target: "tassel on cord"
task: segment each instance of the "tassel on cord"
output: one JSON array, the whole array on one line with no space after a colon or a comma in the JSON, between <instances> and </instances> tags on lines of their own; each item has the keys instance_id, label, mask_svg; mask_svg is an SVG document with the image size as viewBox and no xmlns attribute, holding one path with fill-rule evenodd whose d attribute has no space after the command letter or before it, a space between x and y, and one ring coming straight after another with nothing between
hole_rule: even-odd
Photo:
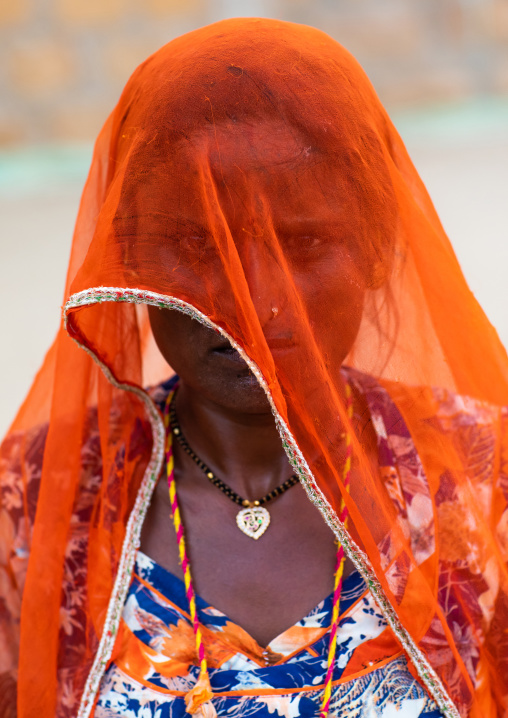
<instances>
[{"instance_id":1,"label":"tassel on cord","mask_svg":"<svg viewBox=\"0 0 508 718\"><path fill-rule=\"evenodd\" d=\"M199 718L216 718L217 712L212 702L213 692L211 688L208 672L205 668L205 672L201 671L198 680L194 686L185 696L186 709L188 713Z\"/></svg>"}]
</instances>

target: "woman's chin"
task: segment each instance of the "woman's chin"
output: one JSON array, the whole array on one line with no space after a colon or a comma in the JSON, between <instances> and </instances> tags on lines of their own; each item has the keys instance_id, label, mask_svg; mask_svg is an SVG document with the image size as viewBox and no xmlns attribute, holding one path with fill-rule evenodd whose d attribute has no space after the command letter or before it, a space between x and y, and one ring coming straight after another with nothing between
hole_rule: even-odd
<instances>
[{"instance_id":1,"label":"woman's chin","mask_svg":"<svg viewBox=\"0 0 508 718\"><path fill-rule=\"evenodd\" d=\"M271 408L265 392L254 375L247 366L243 360L239 362L220 358L209 363L206 370L199 373L196 382L196 376L187 378L183 372L180 376L182 380L192 386L193 390L224 409L241 414L271 414Z\"/></svg>"},{"instance_id":2,"label":"woman's chin","mask_svg":"<svg viewBox=\"0 0 508 718\"><path fill-rule=\"evenodd\" d=\"M227 395L227 403L230 408L247 414L266 413L271 413L271 408L265 392L254 375L248 369L237 373L235 377L228 382Z\"/></svg>"}]
</instances>

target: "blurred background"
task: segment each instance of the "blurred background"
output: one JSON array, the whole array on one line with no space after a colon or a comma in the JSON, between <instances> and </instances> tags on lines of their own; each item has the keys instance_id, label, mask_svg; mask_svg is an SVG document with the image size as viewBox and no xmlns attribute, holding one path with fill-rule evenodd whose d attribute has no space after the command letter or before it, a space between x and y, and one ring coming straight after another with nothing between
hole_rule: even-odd
<instances>
[{"instance_id":1,"label":"blurred background","mask_svg":"<svg viewBox=\"0 0 508 718\"><path fill-rule=\"evenodd\" d=\"M267 0L0 0L0 319L2 324L0 434L7 429L58 327L66 267L76 212L91 156L93 140L135 66L173 37L224 17L266 16L319 26L347 47L363 65L401 134L431 194L472 289L503 340L508 346L508 125L508 0Z\"/></svg>"}]
</instances>

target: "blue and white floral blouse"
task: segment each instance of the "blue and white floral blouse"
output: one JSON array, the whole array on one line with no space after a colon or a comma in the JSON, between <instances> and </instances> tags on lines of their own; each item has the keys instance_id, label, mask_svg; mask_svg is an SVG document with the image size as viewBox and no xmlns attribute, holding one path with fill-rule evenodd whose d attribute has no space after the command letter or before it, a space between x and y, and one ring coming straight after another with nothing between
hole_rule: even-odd
<instances>
[{"instance_id":1,"label":"blue and white floral blouse","mask_svg":"<svg viewBox=\"0 0 508 718\"><path fill-rule=\"evenodd\" d=\"M135 574L123 611L117 653L102 681L95 713L96 718L123 716L127 718L179 718L186 715L184 696L193 686L199 673L195 651L195 643L183 582L138 551ZM332 599L330 595L294 626L278 636L264 649L249 634L225 615L197 597L198 618L202 624L215 707L219 716L234 718L318 717L327 665ZM352 718L439 718L441 714L435 703L409 671L405 657L390 637L386 622L357 571L344 580L330 715ZM369 662L361 655L363 647L388 633L384 646L389 655Z\"/></svg>"}]
</instances>

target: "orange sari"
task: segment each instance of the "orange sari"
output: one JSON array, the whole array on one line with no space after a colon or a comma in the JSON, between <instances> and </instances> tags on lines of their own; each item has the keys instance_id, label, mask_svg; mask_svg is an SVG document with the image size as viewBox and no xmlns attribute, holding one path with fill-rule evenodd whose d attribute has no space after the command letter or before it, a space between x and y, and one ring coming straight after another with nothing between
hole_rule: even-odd
<instances>
[{"instance_id":1,"label":"orange sari","mask_svg":"<svg viewBox=\"0 0 508 718\"><path fill-rule=\"evenodd\" d=\"M18 545L7 518L1 518L2 671L14 671L19 659L19 718L91 715L103 672L115 654L116 631L130 581L144 515L163 462L164 429L159 411L144 388L170 374L151 340L146 304L183 311L224 335L240 351L267 394L286 451L307 492L360 571L417 675L446 716L497 717L508 711L508 415L508 357L497 336L469 290L431 202L397 134L360 66L337 42L313 28L269 20L243 19L223 21L176 39L146 60L134 73L99 136L78 216L68 274L62 327L2 447L1 488L6 498L13 480L25 487L19 497L24 543ZM354 455L363 480L347 494L341 482L339 435L347 423L340 370L343 363L377 379L395 402L409 430L424 470L415 488L411 476L386 477L372 470L359 438L354 439ZM67 579L66 558L78 543L87 557L76 570L81 595L70 616L79 626L80 641L72 641L62 608L62 586ZM296 337L294 352L281 353L271 346L265 327L273 309L276 320ZM101 483L90 488L86 448L93 430L101 460ZM88 532L78 536L71 518L86 505ZM350 509L348 532L337 517L342 499ZM28 489L33 471L41 473L37 501ZM252 155L253 132L267 151Z\"/></svg>"}]
</instances>

